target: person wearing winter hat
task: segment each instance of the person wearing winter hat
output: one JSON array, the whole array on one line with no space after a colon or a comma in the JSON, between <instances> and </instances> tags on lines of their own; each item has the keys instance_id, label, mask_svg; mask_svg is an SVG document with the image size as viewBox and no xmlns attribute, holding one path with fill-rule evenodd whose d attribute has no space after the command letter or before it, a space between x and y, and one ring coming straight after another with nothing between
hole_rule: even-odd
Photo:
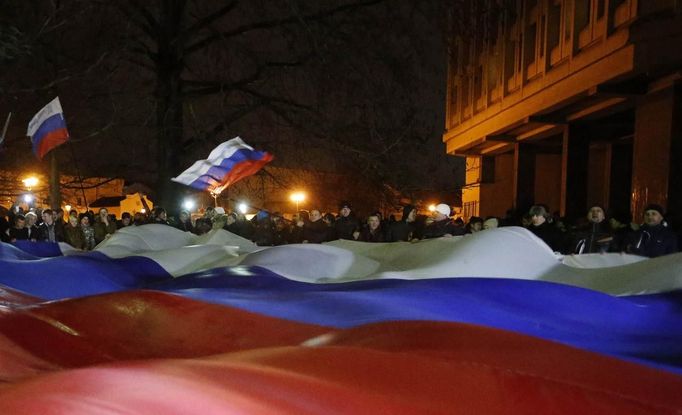
<instances>
[{"instance_id":1,"label":"person wearing winter hat","mask_svg":"<svg viewBox=\"0 0 682 415\"><path fill-rule=\"evenodd\" d=\"M678 244L677 237L664 221L664 209L659 204L650 204L645 207L643 216L644 222L637 231L630 234L627 239L626 247L626 252L652 258L673 253L678 252Z\"/></svg>"},{"instance_id":2,"label":"person wearing winter hat","mask_svg":"<svg viewBox=\"0 0 682 415\"><path fill-rule=\"evenodd\" d=\"M441 237L449 237L463 235L465 230L456 226L449 217L451 211L448 205L442 203L437 205L436 206L433 215L433 221L424 227L424 232L423 239L429 239Z\"/></svg>"},{"instance_id":3,"label":"person wearing winter hat","mask_svg":"<svg viewBox=\"0 0 682 415\"><path fill-rule=\"evenodd\" d=\"M359 222L352 211L352 206L348 201L344 201L339 204L339 215L334 225L337 237L340 239L354 240L354 233L360 230Z\"/></svg>"},{"instance_id":4,"label":"person wearing winter hat","mask_svg":"<svg viewBox=\"0 0 682 415\"><path fill-rule=\"evenodd\" d=\"M419 233L417 227L417 209L412 205L405 205L403 208L401 220L391 223L388 229L387 235L387 241L391 242L402 241L411 241L415 239L419 239Z\"/></svg>"}]
</instances>

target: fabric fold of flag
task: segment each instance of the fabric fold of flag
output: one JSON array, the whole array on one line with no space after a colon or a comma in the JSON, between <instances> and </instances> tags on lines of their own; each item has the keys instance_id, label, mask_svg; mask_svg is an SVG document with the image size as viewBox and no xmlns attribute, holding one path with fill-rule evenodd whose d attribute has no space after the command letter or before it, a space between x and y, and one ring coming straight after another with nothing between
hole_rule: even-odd
<instances>
[{"instance_id":1,"label":"fabric fold of flag","mask_svg":"<svg viewBox=\"0 0 682 415\"><path fill-rule=\"evenodd\" d=\"M254 148L248 145L238 136L219 145L212 151L207 159L197 161L188 169L171 180L201 190L205 190L215 193L219 193L228 186L244 178L254 174L266 164L273 160L273 156L267 152L254 150Z\"/></svg>"},{"instance_id":2,"label":"fabric fold of flag","mask_svg":"<svg viewBox=\"0 0 682 415\"><path fill-rule=\"evenodd\" d=\"M27 134L30 138L32 143L33 151L37 158L41 159L51 150L64 143L69 140L69 135L64 117L62 108L58 96L42 109L33 117L28 126Z\"/></svg>"}]
</instances>

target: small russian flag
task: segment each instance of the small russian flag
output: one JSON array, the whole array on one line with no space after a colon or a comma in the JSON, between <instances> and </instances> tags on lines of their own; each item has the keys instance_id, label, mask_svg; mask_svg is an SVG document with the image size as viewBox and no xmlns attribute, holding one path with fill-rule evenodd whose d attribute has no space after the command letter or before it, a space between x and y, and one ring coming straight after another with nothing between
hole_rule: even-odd
<instances>
[{"instance_id":1,"label":"small russian flag","mask_svg":"<svg viewBox=\"0 0 682 415\"><path fill-rule=\"evenodd\" d=\"M215 193L219 193L228 186L246 177L254 174L266 164L273 160L273 156L266 152L255 150L244 142L240 137L236 137L219 145L212 151L207 159L195 162L190 168L171 180L201 190L205 190Z\"/></svg>"},{"instance_id":2,"label":"small russian flag","mask_svg":"<svg viewBox=\"0 0 682 415\"><path fill-rule=\"evenodd\" d=\"M42 160L44 155L56 147L64 143L69 139L69 135L60 102L58 97L57 97L38 112L29 123L28 127L27 134L31 139L34 153L36 157Z\"/></svg>"}]
</instances>

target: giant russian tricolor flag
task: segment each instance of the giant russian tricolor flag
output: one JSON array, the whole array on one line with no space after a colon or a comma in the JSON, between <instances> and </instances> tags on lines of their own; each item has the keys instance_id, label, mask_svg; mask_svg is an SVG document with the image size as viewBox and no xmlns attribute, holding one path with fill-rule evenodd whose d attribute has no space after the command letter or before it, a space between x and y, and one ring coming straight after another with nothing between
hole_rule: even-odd
<instances>
[{"instance_id":1,"label":"giant russian tricolor flag","mask_svg":"<svg viewBox=\"0 0 682 415\"><path fill-rule=\"evenodd\" d=\"M33 151L37 158L42 159L50 151L56 147L64 143L69 139L69 135L64 117L62 108L58 96L56 98L40 110L32 119L29 123L27 133L32 142Z\"/></svg>"},{"instance_id":2,"label":"giant russian tricolor flag","mask_svg":"<svg viewBox=\"0 0 682 415\"><path fill-rule=\"evenodd\" d=\"M653 259L617 254L560 257L524 228L500 228L462 237L407 243L368 243L348 241L263 248L221 229L199 237L161 224L124 228L90 252L76 252L65 247L0 244L0 413L109 414L592 414L682 414L682 253Z\"/></svg>"},{"instance_id":3,"label":"giant russian tricolor flag","mask_svg":"<svg viewBox=\"0 0 682 415\"><path fill-rule=\"evenodd\" d=\"M221 144L212 151L207 159L197 161L188 169L171 180L201 190L205 190L215 193L219 193L228 186L246 177L254 174L266 164L273 160L273 156L267 152L257 151L252 147L246 144L239 136Z\"/></svg>"}]
</instances>

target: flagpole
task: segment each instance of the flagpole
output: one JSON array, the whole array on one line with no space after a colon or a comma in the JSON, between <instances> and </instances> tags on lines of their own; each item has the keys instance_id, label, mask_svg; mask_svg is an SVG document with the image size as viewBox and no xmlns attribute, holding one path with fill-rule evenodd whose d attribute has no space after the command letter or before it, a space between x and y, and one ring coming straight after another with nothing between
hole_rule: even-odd
<instances>
[{"instance_id":1,"label":"flagpole","mask_svg":"<svg viewBox=\"0 0 682 415\"><path fill-rule=\"evenodd\" d=\"M10 122L12 114L12 112L9 112L5 123L3 128L2 133L0 136L0 146L3 143L6 137L6 135Z\"/></svg>"},{"instance_id":2,"label":"flagpole","mask_svg":"<svg viewBox=\"0 0 682 415\"><path fill-rule=\"evenodd\" d=\"M86 213L88 210L88 204L86 195L84 189L83 185L83 181L78 164L76 159L75 152L73 148L73 145L71 140L69 140L68 145L70 148L72 156L73 163L77 173L79 182L83 197Z\"/></svg>"},{"instance_id":3,"label":"flagpole","mask_svg":"<svg viewBox=\"0 0 682 415\"><path fill-rule=\"evenodd\" d=\"M54 150L50 152L50 178L49 187L50 201L50 205L52 209L57 209L61 207L60 175L58 165L58 161L56 156L56 152Z\"/></svg>"}]
</instances>

